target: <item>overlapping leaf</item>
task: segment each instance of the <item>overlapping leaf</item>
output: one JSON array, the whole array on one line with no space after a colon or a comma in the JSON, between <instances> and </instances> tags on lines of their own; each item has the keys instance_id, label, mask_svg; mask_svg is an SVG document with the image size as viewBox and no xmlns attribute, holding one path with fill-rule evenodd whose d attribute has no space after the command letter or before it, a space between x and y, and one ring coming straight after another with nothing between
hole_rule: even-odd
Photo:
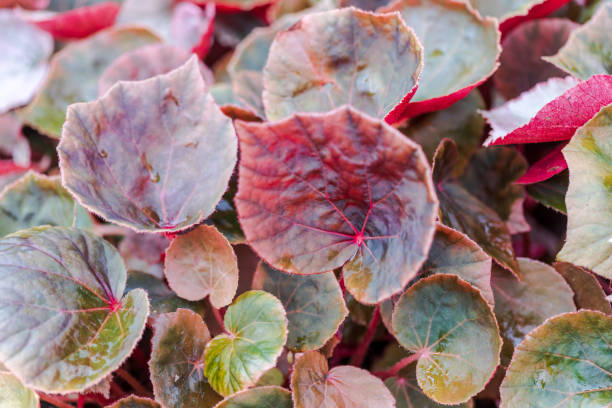
<instances>
[{"instance_id":1,"label":"overlapping leaf","mask_svg":"<svg viewBox=\"0 0 612 408\"><path fill-rule=\"evenodd\" d=\"M610 189L612 185L612 144L609 139L612 128L612 104L603 109L582 127L576 133L570 142L563 150L563 154L568 163L570 174L570 182L566 197L568 216L567 238L564 246L556 257L561 260L585 267L605 277L612 277L612 229L608 219L610 215Z\"/></svg>"},{"instance_id":2,"label":"overlapping leaf","mask_svg":"<svg viewBox=\"0 0 612 408\"><path fill-rule=\"evenodd\" d=\"M162 408L162 406L149 398L145 398L133 396L129 396L120 400L109 406L106 408Z\"/></svg>"},{"instance_id":3,"label":"overlapping leaf","mask_svg":"<svg viewBox=\"0 0 612 408\"><path fill-rule=\"evenodd\" d=\"M216 227L225 237L231 244L237 244L244 243L245 237L239 222L234 198L237 192L238 175L235 171L229 182L229 185L222 198L217 205L212 215L208 218L208 222ZM226 116L233 117L225 110L223 106L222 110ZM212 87L211 92L212 95Z\"/></svg>"},{"instance_id":4,"label":"overlapping leaf","mask_svg":"<svg viewBox=\"0 0 612 408\"><path fill-rule=\"evenodd\" d=\"M495 311L504 343L502 353L502 363L507 366L512 355L514 348L522 341L526 334L542 323L551 316L576 310L573 300L573 292L563 278L550 266L537 261L526 258L518 258L522 278L521 282L505 271L494 268L491 281L495 298Z\"/></svg>"},{"instance_id":5,"label":"overlapping leaf","mask_svg":"<svg viewBox=\"0 0 612 408\"><path fill-rule=\"evenodd\" d=\"M88 5L59 13L50 15L45 15L40 19L35 17L33 21L38 27L52 34L54 38L66 40L67 39L78 39L87 37L103 29L113 25L117 16L120 7L118 3L111 1L107 1L96 4Z\"/></svg>"},{"instance_id":6,"label":"overlapping leaf","mask_svg":"<svg viewBox=\"0 0 612 408\"><path fill-rule=\"evenodd\" d=\"M498 59L500 52L500 36L497 22L493 19L481 19L468 5L452 0L404 0L378 10L378 12L388 12L399 11L407 26L413 29L424 48L424 67L416 93L404 110L403 115L412 116L445 108L464 97L474 88L482 83L495 72L498 66Z\"/></svg>"},{"instance_id":7,"label":"overlapping leaf","mask_svg":"<svg viewBox=\"0 0 612 408\"><path fill-rule=\"evenodd\" d=\"M333 272L328 272L321 274L303 276L283 273L262 262L259 264L253 280L253 288L264 290L276 296L284 306L288 320L288 333L287 348L297 352L319 349L332 337L348 313L340 287Z\"/></svg>"},{"instance_id":8,"label":"overlapping leaf","mask_svg":"<svg viewBox=\"0 0 612 408\"><path fill-rule=\"evenodd\" d=\"M163 279L163 259L166 250L169 245L168 239L164 236L160 234L140 234L130 231L125 234L118 247L120 253L125 263L127 270L138 271L149 274L160 280Z\"/></svg>"},{"instance_id":9,"label":"overlapping leaf","mask_svg":"<svg viewBox=\"0 0 612 408\"><path fill-rule=\"evenodd\" d=\"M184 309L180 309L176 312L159 315L155 320L154 328L155 334L152 340L152 350L149 364L155 399L165 407L210 408L220 400L219 396L211 389L203 373L204 365L204 349L206 344L210 339L210 334L206 325L198 314Z\"/></svg>"},{"instance_id":10,"label":"overlapping leaf","mask_svg":"<svg viewBox=\"0 0 612 408\"><path fill-rule=\"evenodd\" d=\"M139 231L177 231L199 223L212 212L225 191L236 161L237 141L230 119L224 116L207 92L195 56L186 63L170 73L142 81L119 83L101 98L93 102L70 106L58 150L63 183L85 206L106 219Z\"/></svg>"},{"instance_id":11,"label":"overlapping leaf","mask_svg":"<svg viewBox=\"0 0 612 408\"><path fill-rule=\"evenodd\" d=\"M165 263L165 275L172 290L182 298L193 301L209 296L212 304L217 309L232 303L238 284L238 266L235 254L230 244L216 228L212 226L202 225L191 231L175 237L166 252Z\"/></svg>"},{"instance_id":12,"label":"overlapping leaf","mask_svg":"<svg viewBox=\"0 0 612 408\"><path fill-rule=\"evenodd\" d=\"M569 1L570 0L475 0L462 0L466 1L483 16L490 16L499 19L502 23L502 32L506 32L526 19L533 18L543 17L549 14Z\"/></svg>"},{"instance_id":13,"label":"overlapping leaf","mask_svg":"<svg viewBox=\"0 0 612 408\"><path fill-rule=\"evenodd\" d=\"M318 352L310 351L303 354L295 363L291 380L291 387L293 391L295 408L316 408L328 406L334 406L340 408L367 408L371 407L384 408L390 408L395 407L395 401L390 392L379 378L375 377L365 370L352 366L336 366L330 370L326 358Z\"/></svg>"},{"instance_id":14,"label":"overlapping leaf","mask_svg":"<svg viewBox=\"0 0 612 408\"><path fill-rule=\"evenodd\" d=\"M32 390L24 386L19 380L19 379L9 372L0 371L0 408L39 408L40 404L38 395Z\"/></svg>"},{"instance_id":15,"label":"overlapping leaf","mask_svg":"<svg viewBox=\"0 0 612 408\"><path fill-rule=\"evenodd\" d=\"M219 403L215 408L293 408L291 392L283 388L276 386L265 386L251 389L236 393Z\"/></svg>"},{"instance_id":16,"label":"overlapping leaf","mask_svg":"<svg viewBox=\"0 0 612 408\"><path fill-rule=\"evenodd\" d=\"M287 321L284 309L279 300L267 292L254 290L246 292L237 298L232 305L227 308L224 318L224 323L226 332L217 336L206 345L204 356L204 373L213 389L223 396L227 396L255 384L260 376L271 367L275 366L277 360L287 339Z\"/></svg>"},{"instance_id":17,"label":"overlapping leaf","mask_svg":"<svg viewBox=\"0 0 612 408\"><path fill-rule=\"evenodd\" d=\"M420 148L383 122L372 119L346 106L326 114L312 114L296 115L280 122L261 124L238 123L237 128L241 141L241 155L239 186L236 202L241 221L247 240L263 259L275 268L292 273L309 274L327 271L343 266L344 281L348 290L362 303L376 303L401 290L414 276L425 259L435 227L434 221L437 205L427 163Z\"/></svg>"},{"instance_id":18,"label":"overlapping leaf","mask_svg":"<svg viewBox=\"0 0 612 408\"><path fill-rule=\"evenodd\" d=\"M534 199L548 207L565 214L567 213L565 202L565 197L569 182L569 172L566 170L544 181L527 185L526 188L527 193Z\"/></svg>"},{"instance_id":19,"label":"overlapping leaf","mask_svg":"<svg viewBox=\"0 0 612 408\"><path fill-rule=\"evenodd\" d=\"M50 35L23 20L12 10L0 10L0 23L3 28L3 33L0 37L0 80L0 88L2 92L0 96L0 114L25 104L29 102L41 84L47 72L47 61L53 51L53 41Z\"/></svg>"},{"instance_id":20,"label":"overlapping leaf","mask_svg":"<svg viewBox=\"0 0 612 408\"><path fill-rule=\"evenodd\" d=\"M31 149L28 141L22 133L22 123L15 113L8 113L6 114L0 114L0 152L5 155L11 157L15 165L26 168L31 165Z\"/></svg>"},{"instance_id":21,"label":"overlapping leaf","mask_svg":"<svg viewBox=\"0 0 612 408\"><path fill-rule=\"evenodd\" d=\"M272 120L277 120L298 112L325 112L347 103L376 118L385 118L391 123L396 121L404 103L408 102L416 90L423 64L423 49L416 36L405 24L397 14L374 14L350 8L307 15L289 30L277 35L270 49L267 63L264 69L264 86L263 99L266 116Z\"/></svg>"},{"instance_id":22,"label":"overlapping leaf","mask_svg":"<svg viewBox=\"0 0 612 408\"><path fill-rule=\"evenodd\" d=\"M27 385L36 389L56 393L76 392L95 384L117 368L132 351L144 328L149 306L146 293L138 288L124 295L126 272L119 254L109 243L87 232L73 228L55 227L39 227L19 232L0 240L0 278L3 284L0 294L0 361Z\"/></svg>"},{"instance_id":23,"label":"overlapping leaf","mask_svg":"<svg viewBox=\"0 0 612 408\"><path fill-rule=\"evenodd\" d=\"M49 72L40 90L34 99L23 112L23 117L26 122L48 136L56 138L60 138L62 127L65 120L67 107L73 103L94 100L98 94L98 88L97 81L108 65L123 53L158 41L157 37L149 31L143 28L131 28L127 27L105 30L83 40L69 44L52 58Z\"/></svg>"},{"instance_id":24,"label":"overlapping leaf","mask_svg":"<svg viewBox=\"0 0 612 408\"><path fill-rule=\"evenodd\" d=\"M557 262L552 265L558 273L562 275L571 288L574 294L574 302L579 309L586 309L600 311L607 314L612 314L612 307L606 297L602 287L592 273L585 269L566 262Z\"/></svg>"},{"instance_id":25,"label":"overlapping leaf","mask_svg":"<svg viewBox=\"0 0 612 408\"><path fill-rule=\"evenodd\" d=\"M552 406L563 408L584 406L595 407L604 407L612 401L612 327L612 317L593 311L581 311L574 313L568 313L551 318L530 333L518 347L501 388L501 407L508 408L519 406L528 406L536 408L547 408Z\"/></svg>"}]
</instances>

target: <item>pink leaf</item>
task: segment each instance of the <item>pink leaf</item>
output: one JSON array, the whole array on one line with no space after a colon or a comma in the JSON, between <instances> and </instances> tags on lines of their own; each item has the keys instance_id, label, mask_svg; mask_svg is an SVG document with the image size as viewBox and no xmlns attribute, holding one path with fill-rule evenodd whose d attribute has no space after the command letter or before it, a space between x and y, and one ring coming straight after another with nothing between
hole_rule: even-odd
<instances>
[{"instance_id":1,"label":"pink leaf","mask_svg":"<svg viewBox=\"0 0 612 408\"><path fill-rule=\"evenodd\" d=\"M542 18L548 16L556 10L568 3L571 0L547 0L533 7L532 7L526 15L515 16L502 21L500 26L500 30L504 36L514 28L526 21Z\"/></svg>"},{"instance_id":2,"label":"pink leaf","mask_svg":"<svg viewBox=\"0 0 612 408\"><path fill-rule=\"evenodd\" d=\"M567 164L562 154L561 150L565 147L566 143L563 143L532 165L524 175L515 182L519 184L531 184L546 180L561 172L567 168Z\"/></svg>"},{"instance_id":3,"label":"pink leaf","mask_svg":"<svg viewBox=\"0 0 612 408\"><path fill-rule=\"evenodd\" d=\"M56 39L77 39L84 38L98 31L113 25L120 8L119 4L112 2L111 1L78 8L64 12L59 13L45 19L33 21L34 24L53 35Z\"/></svg>"}]
</instances>

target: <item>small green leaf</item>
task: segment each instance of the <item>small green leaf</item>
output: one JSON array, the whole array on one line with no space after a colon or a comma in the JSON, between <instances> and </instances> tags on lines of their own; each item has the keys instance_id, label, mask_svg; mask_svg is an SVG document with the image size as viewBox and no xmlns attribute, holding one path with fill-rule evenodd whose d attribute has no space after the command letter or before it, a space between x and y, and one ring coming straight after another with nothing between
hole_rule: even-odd
<instances>
[{"instance_id":1,"label":"small green leaf","mask_svg":"<svg viewBox=\"0 0 612 408\"><path fill-rule=\"evenodd\" d=\"M156 400L166 407L210 408L222 399L208 385L203 373L204 365L204 347L210 339L208 328L199 315L186 309L180 309L176 312L163 314L156 317L154 326L155 332L152 341L151 359L149 363L152 384Z\"/></svg>"},{"instance_id":2,"label":"small green leaf","mask_svg":"<svg viewBox=\"0 0 612 408\"><path fill-rule=\"evenodd\" d=\"M229 242L214 226L201 225L193 230L175 237L166 252L165 263L165 275L172 290L179 296L185 299L193 301L200 300L209 295L213 307L222 308L232 302L238 285L238 266L236 256Z\"/></svg>"},{"instance_id":3,"label":"small green leaf","mask_svg":"<svg viewBox=\"0 0 612 408\"><path fill-rule=\"evenodd\" d=\"M278 358L287 339L287 319L282 304L278 299L266 292L254 290L246 292L238 297L227 309L224 318L224 322L226 333L218 335L206 345L204 357L205 363L204 373L214 390L223 396L227 396L255 384L260 376L275 365Z\"/></svg>"},{"instance_id":4,"label":"small green leaf","mask_svg":"<svg viewBox=\"0 0 612 408\"><path fill-rule=\"evenodd\" d=\"M255 387L271 386L273 385L277 386L281 386L284 382L285 378L283 372L277 368L273 367L265 372L258 380Z\"/></svg>"},{"instance_id":5,"label":"small green leaf","mask_svg":"<svg viewBox=\"0 0 612 408\"><path fill-rule=\"evenodd\" d=\"M291 392L278 386L264 386L238 392L227 398L215 406L215 408L293 408Z\"/></svg>"},{"instance_id":6,"label":"small green leaf","mask_svg":"<svg viewBox=\"0 0 612 408\"><path fill-rule=\"evenodd\" d=\"M50 177L30 171L19 179L4 189L0 196L0 236L4 236L14 232L36 226L46 225L71 227L76 214L75 226L84 229L92 227L92 220L86 210L76 202L73 198L62 186L59 177Z\"/></svg>"},{"instance_id":7,"label":"small green leaf","mask_svg":"<svg viewBox=\"0 0 612 408\"><path fill-rule=\"evenodd\" d=\"M107 408L162 408L162 406L151 399L133 396L128 397L120 400L113 404L108 406Z\"/></svg>"},{"instance_id":8,"label":"small green leaf","mask_svg":"<svg viewBox=\"0 0 612 408\"><path fill-rule=\"evenodd\" d=\"M551 318L531 332L518 346L501 387L501 408L523 407L538 408L551 408L605 407L609 405L612 399L612 317L593 311L582 311L563 314Z\"/></svg>"},{"instance_id":9,"label":"small green leaf","mask_svg":"<svg viewBox=\"0 0 612 408\"><path fill-rule=\"evenodd\" d=\"M554 176L547 180L537 183L527 185L526 190L529 195L537 201L548 207L556 210L566 215L567 211L565 201L565 197L569 183L569 172L566 170Z\"/></svg>"},{"instance_id":10,"label":"small green leaf","mask_svg":"<svg viewBox=\"0 0 612 408\"><path fill-rule=\"evenodd\" d=\"M348 408L395 408L395 402L393 397L382 381L365 370L352 366L336 366L330 370L326 358L317 351L308 351L298 358L294 366L291 381L291 387L294 393L294 408L318 408L325 407Z\"/></svg>"},{"instance_id":11,"label":"small green leaf","mask_svg":"<svg viewBox=\"0 0 612 408\"><path fill-rule=\"evenodd\" d=\"M494 266L491 283L495 297L495 314L499 323L501 335L504 341L502 352L502 364L507 365L511 358L514 349L530 331L542 323L545 319L555 315L576 310L573 300L573 292L563 278L550 266L540 262L526 258L518 258L521 275L523 280L519 282L516 278L500 268Z\"/></svg>"},{"instance_id":12,"label":"small green leaf","mask_svg":"<svg viewBox=\"0 0 612 408\"><path fill-rule=\"evenodd\" d=\"M73 228L57 227L36 227L7 236L0 241L0 279L3 283L0 293L0 361L27 385L35 389L53 393L77 392L97 383L114 370L129 356L144 330L149 308L146 292L136 289L123 296L127 273L117 250L104 240L88 232Z\"/></svg>"},{"instance_id":13,"label":"small green leaf","mask_svg":"<svg viewBox=\"0 0 612 408\"><path fill-rule=\"evenodd\" d=\"M8 372L0 372L0 408L39 408L39 397L34 391L26 387L12 374Z\"/></svg>"},{"instance_id":14,"label":"small green leaf","mask_svg":"<svg viewBox=\"0 0 612 408\"><path fill-rule=\"evenodd\" d=\"M574 302L579 309L586 309L598 311L608 314L612 314L612 307L606 297L606 295L598 281L592 273L585 269L566 262L557 262L552 265L558 273L562 275L565 280L574 292Z\"/></svg>"},{"instance_id":15,"label":"small green leaf","mask_svg":"<svg viewBox=\"0 0 612 408\"><path fill-rule=\"evenodd\" d=\"M334 334L348 313L343 297L342 292L333 272L328 272L321 274L307 275L289 274L281 272L263 262L259 263L253 281L253 289L259 289L264 290L276 296L282 303L287 315L289 332L286 346L293 351L302 352L321 348Z\"/></svg>"},{"instance_id":16,"label":"small green leaf","mask_svg":"<svg viewBox=\"0 0 612 408\"><path fill-rule=\"evenodd\" d=\"M464 402L483 389L497 368L502 343L498 331L497 323L490 306L485 301L480 292L455 275L438 274L421 280L407 290L401 297L396 306L392 319L393 332L402 346L418 355L417 374L418 384L428 397L441 404L458 404Z\"/></svg>"}]
</instances>

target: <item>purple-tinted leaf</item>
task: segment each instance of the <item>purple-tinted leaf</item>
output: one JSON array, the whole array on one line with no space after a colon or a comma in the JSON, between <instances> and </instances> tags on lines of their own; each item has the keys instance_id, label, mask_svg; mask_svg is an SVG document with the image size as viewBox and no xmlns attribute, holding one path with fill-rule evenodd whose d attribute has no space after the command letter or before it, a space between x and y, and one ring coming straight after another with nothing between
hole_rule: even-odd
<instances>
[{"instance_id":1,"label":"purple-tinted leaf","mask_svg":"<svg viewBox=\"0 0 612 408\"><path fill-rule=\"evenodd\" d=\"M120 82L101 98L91 103L75 104L68 109L67 119L58 149L63 183L79 200L83 205L106 219L139 231L177 231L201 222L213 211L224 192L235 165L237 144L231 121L223 115L207 91L194 56L186 64L170 73L139 82Z\"/></svg>"},{"instance_id":2,"label":"purple-tinted leaf","mask_svg":"<svg viewBox=\"0 0 612 408\"><path fill-rule=\"evenodd\" d=\"M362 303L376 303L401 290L416 273L425 259L434 233L437 204L427 163L421 149L385 123L366 116L346 106L328 113L295 115L285 120L267 124L237 123L241 144L239 187L236 203L247 241L264 260L277 269L292 273L309 274L327 271L343 266L344 281L348 290Z\"/></svg>"},{"instance_id":3,"label":"purple-tinted leaf","mask_svg":"<svg viewBox=\"0 0 612 408\"><path fill-rule=\"evenodd\" d=\"M159 279L163 279L163 259L166 250L169 245L169 241L164 235L158 234L146 234L131 232L124 236L118 247L120 253L126 265L127 270L131 270L138 271L149 274Z\"/></svg>"}]
</instances>

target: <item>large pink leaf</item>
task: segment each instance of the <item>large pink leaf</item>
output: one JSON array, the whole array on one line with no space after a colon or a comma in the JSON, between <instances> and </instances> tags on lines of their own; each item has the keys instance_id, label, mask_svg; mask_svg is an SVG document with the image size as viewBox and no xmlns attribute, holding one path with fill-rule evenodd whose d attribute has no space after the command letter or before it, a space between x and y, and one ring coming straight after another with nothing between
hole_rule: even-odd
<instances>
[{"instance_id":1,"label":"large pink leaf","mask_svg":"<svg viewBox=\"0 0 612 408\"><path fill-rule=\"evenodd\" d=\"M205 89L195 55L187 63L170 73L142 81L118 83L101 98L93 102L73 104L69 107L58 150L63 183L85 206L106 219L139 231L177 231L201 222L212 212L225 191L236 161L237 140L230 119L224 116Z\"/></svg>"},{"instance_id":2,"label":"large pink leaf","mask_svg":"<svg viewBox=\"0 0 612 408\"><path fill-rule=\"evenodd\" d=\"M329 271L342 266L346 288L362 303L376 303L400 291L414 277L427 255L433 237L438 204L434 191L429 165L420 147L384 123L345 106L325 114L297 114L279 122L261 124L241 122L236 124L241 144L239 187L235 200L247 241L265 261L276 268L290 273L309 274Z\"/></svg>"},{"instance_id":3,"label":"large pink leaf","mask_svg":"<svg viewBox=\"0 0 612 408\"><path fill-rule=\"evenodd\" d=\"M578 128L583 125L597 113L602 107L612 103L612 75L596 75L585 81L579 83L570 77L562 79L558 78L552 78L524 93L518 98L490 111L482 112L492 127L492 131L484 145L550 142L570 139Z\"/></svg>"},{"instance_id":4,"label":"large pink leaf","mask_svg":"<svg viewBox=\"0 0 612 408\"><path fill-rule=\"evenodd\" d=\"M111 1L79 8L53 15L50 17L33 21L37 26L50 33L56 38L61 39L77 39L86 37L100 30L113 25L119 10L119 4L115 2Z\"/></svg>"}]
</instances>

